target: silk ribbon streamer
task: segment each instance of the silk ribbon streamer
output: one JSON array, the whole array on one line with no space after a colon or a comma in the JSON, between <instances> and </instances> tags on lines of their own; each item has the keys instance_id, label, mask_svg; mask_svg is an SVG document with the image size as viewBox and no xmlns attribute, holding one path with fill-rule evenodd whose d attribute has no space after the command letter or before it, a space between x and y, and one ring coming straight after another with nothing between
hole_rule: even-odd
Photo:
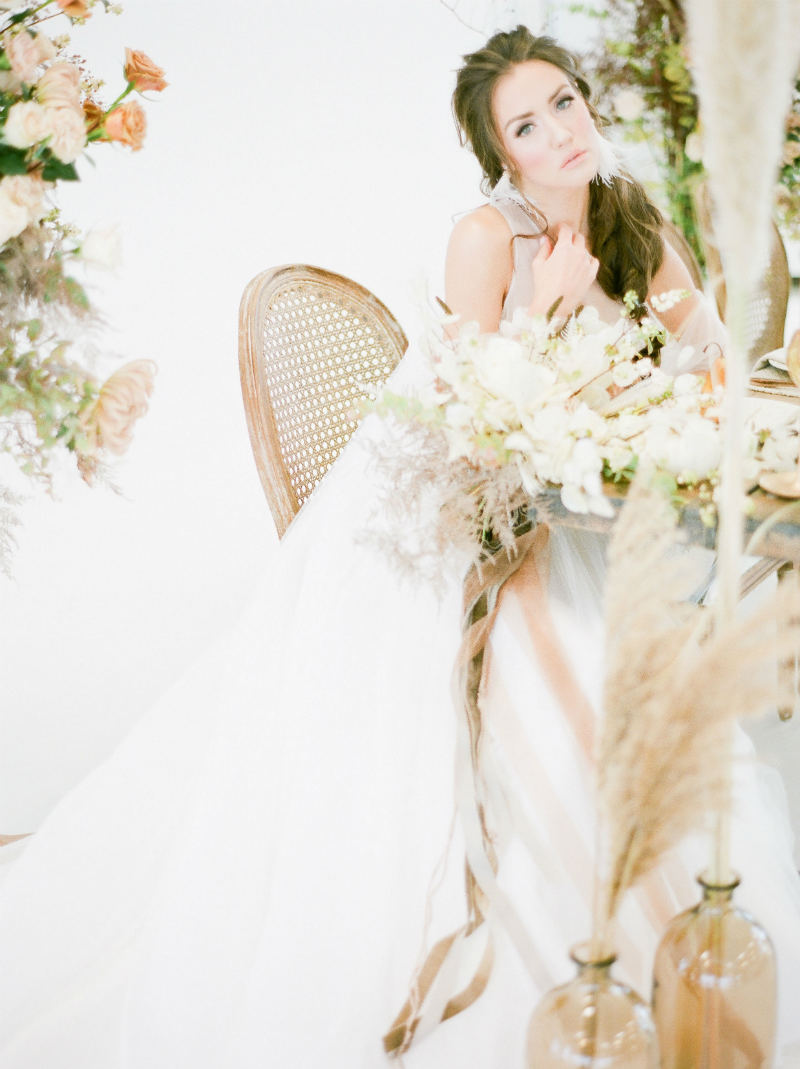
<instances>
[{"instance_id":1,"label":"silk ribbon streamer","mask_svg":"<svg viewBox=\"0 0 800 1069\"><path fill-rule=\"evenodd\" d=\"M456 771L457 805L465 835L468 920L459 930L436 943L415 976L409 997L384 1038L384 1049L391 1055L399 1055L436 1025L469 1007L485 990L493 964L492 926L499 925L509 933L535 984L544 991L552 979L514 906L497 882L500 846L496 830L489 827L487 812L504 808L503 801L493 796L482 748L484 729L480 701L486 646L498 611L502 587L524 566L525 601L536 624L531 630L537 652L549 683L562 705L576 711L579 724L577 732L585 757L592 758L592 713L574 679L551 624L547 605L548 551L549 529L542 524L531 528L521 528L512 552L500 552L470 569L464 582L463 634L453 673L453 695L458 715ZM475 956L474 942L483 935L483 952L468 981L458 994L447 998L469 955ZM537 845L536 856L544 856L547 847ZM528 829L529 850L534 845Z\"/></svg>"}]
</instances>

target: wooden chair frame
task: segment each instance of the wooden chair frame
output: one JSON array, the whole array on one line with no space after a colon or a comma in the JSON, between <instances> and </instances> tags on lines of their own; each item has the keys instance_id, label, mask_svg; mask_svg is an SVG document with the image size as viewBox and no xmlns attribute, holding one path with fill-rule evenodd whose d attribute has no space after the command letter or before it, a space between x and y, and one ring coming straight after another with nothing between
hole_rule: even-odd
<instances>
[{"instance_id":1,"label":"wooden chair frame","mask_svg":"<svg viewBox=\"0 0 800 1069\"><path fill-rule=\"evenodd\" d=\"M370 388L381 384L399 361L409 344L401 327L386 306L366 288L344 276L311 265L291 264L263 270L248 283L241 298L239 313L239 366L247 425L257 470L280 537L357 427L359 402L369 396Z\"/></svg>"}]
</instances>

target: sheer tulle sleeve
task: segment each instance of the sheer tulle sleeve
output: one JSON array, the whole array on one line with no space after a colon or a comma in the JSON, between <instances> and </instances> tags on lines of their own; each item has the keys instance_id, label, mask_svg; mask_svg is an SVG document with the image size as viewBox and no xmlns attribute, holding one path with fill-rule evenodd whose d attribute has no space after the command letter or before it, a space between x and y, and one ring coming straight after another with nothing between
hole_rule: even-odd
<instances>
[{"instance_id":1,"label":"sheer tulle sleeve","mask_svg":"<svg viewBox=\"0 0 800 1069\"><path fill-rule=\"evenodd\" d=\"M717 312L713 299L697 291L690 300L694 303L677 331L673 332L661 355L662 368L669 374L706 371L716 358L728 350L728 333ZM690 355L686 351L689 346L692 350Z\"/></svg>"}]
</instances>

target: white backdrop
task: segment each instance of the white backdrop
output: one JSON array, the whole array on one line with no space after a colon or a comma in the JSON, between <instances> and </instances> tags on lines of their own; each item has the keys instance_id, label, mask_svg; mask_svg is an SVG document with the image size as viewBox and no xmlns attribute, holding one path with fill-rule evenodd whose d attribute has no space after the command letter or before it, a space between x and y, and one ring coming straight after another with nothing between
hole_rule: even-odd
<instances>
[{"instance_id":1,"label":"white backdrop","mask_svg":"<svg viewBox=\"0 0 800 1069\"><path fill-rule=\"evenodd\" d=\"M79 166L82 182L58 192L64 216L82 226L119 221L124 237L124 265L112 276L92 275L94 300L108 321L102 345L122 358L153 357L159 367L155 397L116 476L122 495L85 487L68 472L59 479L57 501L37 497L24 505L12 580L0 579L1 718L0 727L0 831L27 830L111 748L137 716L240 613L255 570L267 566L277 542L249 448L238 383L236 315L243 286L262 268L290 261L310 262L349 275L375 291L400 318L412 340L417 333L412 286L423 276L436 292L452 216L480 202L477 166L458 144L448 105L456 66L482 40L436 0L379 3L374 0L226 0L128 0L121 17L98 14L72 34L75 48L116 94L125 44L144 50L167 71L170 87L146 105L149 127L145 148L135 155L117 146L98 146ZM539 7L529 1L494 5L507 21ZM563 33L567 16L555 13L549 26Z\"/></svg>"}]
</instances>

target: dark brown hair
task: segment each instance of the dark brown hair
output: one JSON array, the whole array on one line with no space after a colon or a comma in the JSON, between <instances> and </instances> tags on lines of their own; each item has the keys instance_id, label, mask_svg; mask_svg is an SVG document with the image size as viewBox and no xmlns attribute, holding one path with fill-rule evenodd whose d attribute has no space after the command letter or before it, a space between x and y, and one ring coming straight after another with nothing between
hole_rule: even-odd
<instances>
[{"instance_id":1,"label":"dark brown hair","mask_svg":"<svg viewBox=\"0 0 800 1069\"><path fill-rule=\"evenodd\" d=\"M550 37L533 35L525 26L519 25L514 31L497 33L479 50L463 57L452 99L453 112L462 143L469 145L482 168L486 193L496 185L507 165L501 139L495 125L492 107L494 90L498 81L518 64L538 59L560 69L583 98L596 124L600 126L603 121L590 101L591 88L579 70L576 57ZM590 184L589 229L591 252L599 259L598 283L611 298L619 300L630 290L634 290L643 302L663 258L663 243L660 233L663 216L648 198L642 186L628 174L613 176L608 184L597 179ZM547 221L532 204L535 214L541 218L543 231L547 229Z\"/></svg>"}]
</instances>

